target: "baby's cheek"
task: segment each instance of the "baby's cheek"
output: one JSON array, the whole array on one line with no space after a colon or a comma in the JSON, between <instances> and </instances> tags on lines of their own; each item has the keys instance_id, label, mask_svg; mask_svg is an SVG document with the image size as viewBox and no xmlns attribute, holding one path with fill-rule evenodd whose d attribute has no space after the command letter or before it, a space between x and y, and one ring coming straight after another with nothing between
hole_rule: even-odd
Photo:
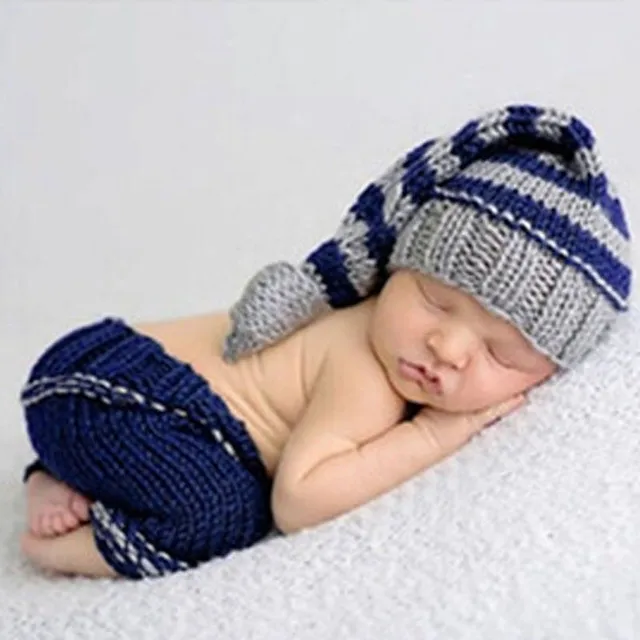
<instances>
[{"instance_id":1,"label":"baby's cheek","mask_svg":"<svg viewBox=\"0 0 640 640\"><path fill-rule=\"evenodd\" d=\"M514 386L512 380L506 380L495 377L484 376L480 378L473 384L469 385L459 397L458 402L462 409L468 411L477 411L500 403L516 394L517 390Z\"/></svg>"},{"instance_id":2,"label":"baby's cheek","mask_svg":"<svg viewBox=\"0 0 640 640\"><path fill-rule=\"evenodd\" d=\"M527 391L533 387L535 380L530 376L517 372L508 373L495 381L491 388L491 395L493 404L497 404L509 399L519 394Z\"/></svg>"}]
</instances>

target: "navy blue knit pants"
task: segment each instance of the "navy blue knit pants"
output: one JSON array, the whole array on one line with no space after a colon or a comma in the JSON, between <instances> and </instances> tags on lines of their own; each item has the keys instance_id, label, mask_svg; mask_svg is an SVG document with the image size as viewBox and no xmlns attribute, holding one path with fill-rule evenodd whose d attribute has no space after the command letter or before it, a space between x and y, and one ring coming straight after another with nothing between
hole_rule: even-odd
<instances>
[{"instance_id":1,"label":"navy blue knit pants","mask_svg":"<svg viewBox=\"0 0 640 640\"><path fill-rule=\"evenodd\" d=\"M28 469L43 468L91 499L90 518L99 551L118 573L133 578L161 575L187 568L251 545L267 535L273 523L270 508L271 481L245 426L231 414L224 402L190 366L171 357L157 341L138 333L119 319L111 318L74 330L49 347L34 366L21 395L29 436L40 459Z\"/></svg>"}]
</instances>

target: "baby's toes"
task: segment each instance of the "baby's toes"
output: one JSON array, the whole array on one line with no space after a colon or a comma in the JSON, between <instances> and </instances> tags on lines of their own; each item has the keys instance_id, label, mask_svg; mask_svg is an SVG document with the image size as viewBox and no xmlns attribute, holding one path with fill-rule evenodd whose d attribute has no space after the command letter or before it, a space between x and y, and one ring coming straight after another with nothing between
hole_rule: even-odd
<instances>
[{"instance_id":1,"label":"baby's toes","mask_svg":"<svg viewBox=\"0 0 640 640\"><path fill-rule=\"evenodd\" d=\"M77 494L72 498L70 505L71 510L80 522L85 522L89 520L89 507L90 503L88 499L83 496Z\"/></svg>"},{"instance_id":2,"label":"baby's toes","mask_svg":"<svg viewBox=\"0 0 640 640\"><path fill-rule=\"evenodd\" d=\"M78 517L70 510L65 510L61 515L65 528L65 532L69 531L76 528L79 523Z\"/></svg>"},{"instance_id":3,"label":"baby's toes","mask_svg":"<svg viewBox=\"0 0 640 640\"><path fill-rule=\"evenodd\" d=\"M45 524L45 520L41 514L34 514L30 520L29 527L29 531L36 537L42 537L50 535L47 531Z\"/></svg>"},{"instance_id":4,"label":"baby's toes","mask_svg":"<svg viewBox=\"0 0 640 640\"><path fill-rule=\"evenodd\" d=\"M30 510L28 517L28 528L30 533L34 536L39 537L43 535L41 523L42 519L42 513L36 510Z\"/></svg>"},{"instance_id":5,"label":"baby's toes","mask_svg":"<svg viewBox=\"0 0 640 640\"><path fill-rule=\"evenodd\" d=\"M56 535L65 533L67 531L67 527L64 521L64 512L58 511L52 518L52 526Z\"/></svg>"},{"instance_id":6,"label":"baby's toes","mask_svg":"<svg viewBox=\"0 0 640 640\"><path fill-rule=\"evenodd\" d=\"M43 511L41 519L41 529L43 537L53 537L65 531L65 527L61 517L61 512L57 509L47 509Z\"/></svg>"},{"instance_id":7,"label":"baby's toes","mask_svg":"<svg viewBox=\"0 0 640 640\"><path fill-rule=\"evenodd\" d=\"M41 537L50 537L55 535L55 531L53 527L53 522L54 512L49 509L45 509L40 513L38 530Z\"/></svg>"}]
</instances>

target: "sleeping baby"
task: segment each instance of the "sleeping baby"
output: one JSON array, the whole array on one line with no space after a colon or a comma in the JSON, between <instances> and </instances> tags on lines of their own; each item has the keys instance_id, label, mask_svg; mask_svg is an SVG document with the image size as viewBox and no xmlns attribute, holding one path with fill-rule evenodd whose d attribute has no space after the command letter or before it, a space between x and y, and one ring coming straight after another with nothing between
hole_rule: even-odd
<instances>
[{"instance_id":1,"label":"sleeping baby","mask_svg":"<svg viewBox=\"0 0 640 640\"><path fill-rule=\"evenodd\" d=\"M577 118L554 109L519 104L496 110L468 123L452 136L429 140L409 152L361 193L332 238L318 246L299 267L282 262L268 265L252 279L231 311L133 325L112 316L72 331L52 344L33 366L21 396L29 437L38 457L25 471L29 526L21 541L22 550L35 564L49 571L86 576L144 578L185 570L260 542L274 527L284 535L315 526L358 508L455 453L476 434L523 404L529 390L576 366L603 341L627 306L631 291L630 236L622 208L603 170L590 129Z\"/></svg>"}]
</instances>

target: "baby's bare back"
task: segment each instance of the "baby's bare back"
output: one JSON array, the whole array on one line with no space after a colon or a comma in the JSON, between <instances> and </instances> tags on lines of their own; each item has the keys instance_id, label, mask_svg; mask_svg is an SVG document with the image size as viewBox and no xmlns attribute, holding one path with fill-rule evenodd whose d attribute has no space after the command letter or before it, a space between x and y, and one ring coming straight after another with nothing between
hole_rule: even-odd
<instances>
[{"instance_id":1,"label":"baby's bare back","mask_svg":"<svg viewBox=\"0 0 640 640\"><path fill-rule=\"evenodd\" d=\"M220 312L161 321L135 324L135 329L157 340L169 354L191 365L208 383L213 392L221 396L233 414L243 422L260 452L268 472L273 476L285 444L312 397L316 381L323 362L339 353L359 360L361 375L375 375L381 379L380 368L368 346L366 330L373 305L373 299L347 309L330 312L277 344L234 363L226 363L222 357L224 339L230 328L229 313ZM380 391L394 403L399 402L389 387Z\"/></svg>"}]
</instances>

